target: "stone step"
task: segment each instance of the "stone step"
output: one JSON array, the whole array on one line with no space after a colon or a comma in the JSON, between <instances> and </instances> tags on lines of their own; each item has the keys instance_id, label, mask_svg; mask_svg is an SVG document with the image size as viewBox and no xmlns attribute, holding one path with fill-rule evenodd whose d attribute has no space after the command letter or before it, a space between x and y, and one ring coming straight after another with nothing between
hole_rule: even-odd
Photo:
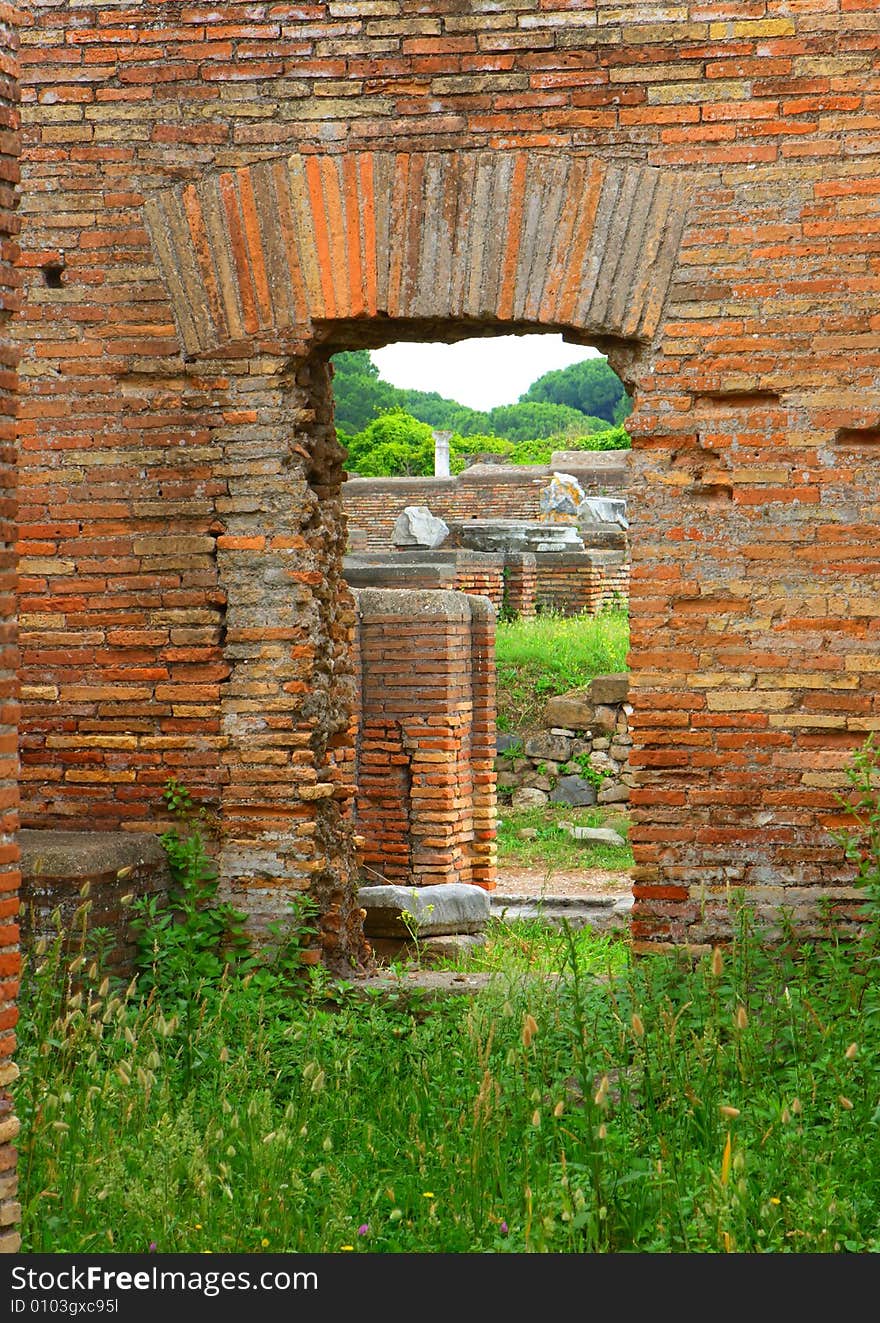
<instances>
[{"instance_id":1,"label":"stone step","mask_svg":"<svg viewBox=\"0 0 880 1323\"><path fill-rule=\"evenodd\" d=\"M592 927L603 931L626 929L633 902L631 894L621 893L604 896L562 897L555 896L534 897L506 895L497 892L491 894L490 917L509 922L520 920L539 920L551 926L560 927L566 922L573 928Z\"/></svg>"}]
</instances>

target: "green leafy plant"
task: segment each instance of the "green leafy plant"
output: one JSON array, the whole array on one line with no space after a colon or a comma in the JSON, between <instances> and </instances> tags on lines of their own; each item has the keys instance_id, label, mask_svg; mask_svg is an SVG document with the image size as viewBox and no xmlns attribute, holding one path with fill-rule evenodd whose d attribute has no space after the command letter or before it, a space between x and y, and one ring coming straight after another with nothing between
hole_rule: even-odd
<instances>
[{"instance_id":1,"label":"green leafy plant","mask_svg":"<svg viewBox=\"0 0 880 1323\"><path fill-rule=\"evenodd\" d=\"M595 615L585 613L567 617L551 610L538 616L498 622L496 633L496 659L498 728L507 731L520 731L539 728L542 724L545 700L549 696L585 687L595 675L625 671L629 642L629 620L626 611L605 610Z\"/></svg>"},{"instance_id":2,"label":"green leafy plant","mask_svg":"<svg viewBox=\"0 0 880 1323\"><path fill-rule=\"evenodd\" d=\"M603 786L609 775L594 767L590 761L590 754L585 752L570 760L577 765L580 775L598 790Z\"/></svg>"},{"instance_id":3,"label":"green leafy plant","mask_svg":"<svg viewBox=\"0 0 880 1323\"><path fill-rule=\"evenodd\" d=\"M865 897L864 913L869 941L874 948L880 948L880 750L873 734L854 755L846 771L851 792L840 801L850 816L850 825L835 834L838 841L844 848L847 859L856 866L855 884Z\"/></svg>"},{"instance_id":4,"label":"green leafy plant","mask_svg":"<svg viewBox=\"0 0 880 1323\"><path fill-rule=\"evenodd\" d=\"M423 920L408 908L402 908L401 913L401 918L409 934L415 950L415 959L417 966L421 967L422 953L420 937ZM425 917L429 917L435 908L433 904L427 904L423 910ZM418 899L418 893L416 889L412 889L411 894L414 901Z\"/></svg>"},{"instance_id":5,"label":"green leafy plant","mask_svg":"<svg viewBox=\"0 0 880 1323\"><path fill-rule=\"evenodd\" d=\"M251 963L250 943L244 929L245 915L230 903L217 901L218 881L217 870L206 849L198 821L200 816L187 789L173 778L168 781L162 795L167 809L180 823L159 837L167 856L172 883L168 896L145 896L132 903L132 926L138 945L139 983L143 991L156 990L162 1000L189 1006L203 984L217 984L227 967L243 968Z\"/></svg>"}]
</instances>

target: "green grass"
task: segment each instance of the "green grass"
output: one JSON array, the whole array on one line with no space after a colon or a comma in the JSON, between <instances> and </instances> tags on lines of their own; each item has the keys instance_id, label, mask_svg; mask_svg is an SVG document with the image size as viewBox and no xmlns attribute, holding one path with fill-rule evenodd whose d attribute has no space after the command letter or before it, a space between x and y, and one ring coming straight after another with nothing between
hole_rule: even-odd
<instances>
[{"instance_id":1,"label":"green grass","mask_svg":"<svg viewBox=\"0 0 880 1323\"><path fill-rule=\"evenodd\" d=\"M504 972L488 991L416 1013L378 995L363 1001L318 977L296 996L279 979L225 979L201 988L186 1022L150 997L89 978L79 993L53 950L26 964L16 1106L22 1121L19 1164L25 1252L301 1252L431 1253L568 1252L856 1252L880 1250L880 1111L878 1107L880 975L876 946L798 948L793 942L765 951L744 920L731 952L691 964L682 953L633 960L624 941L582 933L534 936L525 925L494 925L486 966Z\"/></svg>"},{"instance_id":2,"label":"green grass","mask_svg":"<svg viewBox=\"0 0 880 1323\"><path fill-rule=\"evenodd\" d=\"M593 616L586 614L568 617L549 612L532 618L498 622L496 636L498 728L504 731L527 731L540 725L544 705L548 697L586 686L595 675L625 671L629 642L629 619L626 610L613 610Z\"/></svg>"},{"instance_id":3,"label":"green grass","mask_svg":"<svg viewBox=\"0 0 880 1323\"><path fill-rule=\"evenodd\" d=\"M498 862L501 867L521 866L530 868L543 867L550 871L589 869L627 870L633 866L632 852L628 844L622 847L576 840L558 824L565 822L584 827L611 827L627 838L627 818L623 815L599 808L575 808L564 805L547 805L543 807L517 810L500 806L499 811L498 836ZM535 838L523 838L522 830L538 832Z\"/></svg>"}]
</instances>

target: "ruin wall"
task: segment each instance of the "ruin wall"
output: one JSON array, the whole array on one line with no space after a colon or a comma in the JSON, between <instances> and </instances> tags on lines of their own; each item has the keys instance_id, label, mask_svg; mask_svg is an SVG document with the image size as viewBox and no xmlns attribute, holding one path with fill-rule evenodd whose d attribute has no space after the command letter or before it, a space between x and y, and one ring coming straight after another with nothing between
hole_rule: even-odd
<instances>
[{"instance_id":1,"label":"ruin wall","mask_svg":"<svg viewBox=\"0 0 880 1323\"><path fill-rule=\"evenodd\" d=\"M360 947L352 885L351 600L343 585L343 459L334 442L328 358L336 349L542 328L600 348L634 393L632 635L635 939L705 944L727 931L729 894L740 887L767 908L820 889L834 903L848 895L853 872L833 839L848 759L879 721L877 516L878 44L875 0L646 3L345 0L309 4L137 5L32 0L23 36L25 307L16 332L22 356L20 577L23 813L28 826L155 831L161 785L175 775L221 817L224 873L230 894L269 915L292 886L308 885L335 922L322 931L328 960L342 967Z\"/></svg>"}]
</instances>

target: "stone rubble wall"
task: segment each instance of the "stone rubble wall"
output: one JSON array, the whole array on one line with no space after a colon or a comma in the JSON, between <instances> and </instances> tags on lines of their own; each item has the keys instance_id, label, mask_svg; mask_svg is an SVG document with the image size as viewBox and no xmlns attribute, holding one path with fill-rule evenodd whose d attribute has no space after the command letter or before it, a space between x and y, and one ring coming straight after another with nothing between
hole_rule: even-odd
<instances>
[{"instance_id":1,"label":"stone rubble wall","mask_svg":"<svg viewBox=\"0 0 880 1323\"><path fill-rule=\"evenodd\" d=\"M628 676L622 675L597 677L587 689L548 701L543 728L520 739L514 735L501 737L507 746L496 758L499 798L512 803L513 807L539 806L544 803L567 803L577 806L627 806L635 778L628 764L633 744L629 720L633 710L628 700Z\"/></svg>"}]
</instances>

